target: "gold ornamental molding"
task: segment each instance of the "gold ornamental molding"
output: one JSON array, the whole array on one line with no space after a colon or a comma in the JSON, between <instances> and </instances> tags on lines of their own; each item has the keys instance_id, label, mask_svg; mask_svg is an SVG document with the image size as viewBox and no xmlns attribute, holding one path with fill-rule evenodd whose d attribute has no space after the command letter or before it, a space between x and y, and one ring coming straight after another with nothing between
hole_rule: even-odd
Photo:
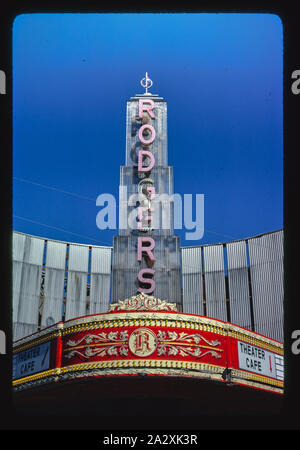
<instances>
[{"instance_id":1,"label":"gold ornamental molding","mask_svg":"<svg viewBox=\"0 0 300 450\"><path fill-rule=\"evenodd\" d=\"M187 361L159 360L133 359L135 360L126 360L100 361L91 363L87 362L45 371L40 373L13 381L13 387L18 390L56 381L78 378L82 378L94 376L134 375L140 374L155 375L184 376L191 376L194 378L206 378L221 381L224 368L211 364Z\"/></svg>"},{"instance_id":2,"label":"gold ornamental molding","mask_svg":"<svg viewBox=\"0 0 300 450\"><path fill-rule=\"evenodd\" d=\"M68 367L51 371L43 372L37 375L17 380L13 382L14 390L18 391L61 380L66 381L76 379L98 376L130 375L135 376L139 374L146 375L160 375L182 377L188 377L221 381L223 368L215 366L202 364L195 368L195 363L189 363L173 364L168 364L164 361L148 361L146 365L141 361L114 361L114 364L102 363L85 364ZM235 384L238 384L254 388L264 389L260 379L253 377L253 379L244 379L240 378L235 380ZM278 394L282 394L281 384L278 382L278 387L270 385L266 386L267 390Z\"/></svg>"},{"instance_id":3,"label":"gold ornamental molding","mask_svg":"<svg viewBox=\"0 0 300 450\"><path fill-rule=\"evenodd\" d=\"M194 330L213 332L225 336L230 336L236 339L240 339L251 344L260 346L283 355L283 344L261 335L259 335L249 330L243 329L233 324L206 317L177 312L155 311L131 311L121 310L118 312L112 312L72 319L63 323L61 322L48 328L42 330L15 342L13 346L13 354L27 348L47 341L57 336L62 336L79 331L94 330L101 328L105 329L117 327L140 326L146 326L179 328L196 329Z\"/></svg>"},{"instance_id":4,"label":"gold ornamental molding","mask_svg":"<svg viewBox=\"0 0 300 450\"><path fill-rule=\"evenodd\" d=\"M239 369L231 369L231 373L233 381L243 382L241 381L245 382L248 380L255 382L265 383L269 386L270 384L276 387L283 389L284 385L283 381L258 374L252 373Z\"/></svg>"},{"instance_id":5,"label":"gold ornamental molding","mask_svg":"<svg viewBox=\"0 0 300 450\"><path fill-rule=\"evenodd\" d=\"M121 326L165 326L197 329L207 331L217 332L221 334L227 334L227 323L211 318L173 311L157 310L159 311L133 311L122 310L114 312L102 313L96 315L86 316L69 320L64 323L62 333L64 335L74 331Z\"/></svg>"},{"instance_id":6,"label":"gold ornamental molding","mask_svg":"<svg viewBox=\"0 0 300 450\"><path fill-rule=\"evenodd\" d=\"M260 345L260 347L263 343L266 348L276 351L283 355L283 343L251 331L229 322L227 324L227 331L228 335L237 339L242 339L254 345Z\"/></svg>"},{"instance_id":7,"label":"gold ornamental molding","mask_svg":"<svg viewBox=\"0 0 300 450\"><path fill-rule=\"evenodd\" d=\"M152 296L142 293L131 297L124 300L120 300L116 303L110 305L109 312L124 311L171 311L178 312L176 304L169 303L165 300L162 300Z\"/></svg>"},{"instance_id":8,"label":"gold ornamental molding","mask_svg":"<svg viewBox=\"0 0 300 450\"><path fill-rule=\"evenodd\" d=\"M13 353L17 353L33 346L38 345L51 340L59 336L61 336L64 324L63 322L60 322L54 325L53 325L31 335L25 337L13 343Z\"/></svg>"},{"instance_id":9,"label":"gold ornamental molding","mask_svg":"<svg viewBox=\"0 0 300 450\"><path fill-rule=\"evenodd\" d=\"M77 379L94 376L133 375L142 374L153 375L186 376L200 379L205 378L218 381L222 381L222 373L224 368L208 364L193 362L150 360L135 360L127 361L116 360L114 361L108 361L76 364L58 369L49 370L38 374L14 381L13 385L16 390L32 387L38 385L55 381ZM277 393L282 393L283 383L279 381L248 373L246 379L242 377L245 373L244 371L232 370L232 373L235 383L261 389L263 389L263 384L266 383L266 388L270 391Z\"/></svg>"},{"instance_id":10,"label":"gold ornamental molding","mask_svg":"<svg viewBox=\"0 0 300 450\"><path fill-rule=\"evenodd\" d=\"M46 383L56 383L77 378L147 374L152 375L183 376L197 378L205 378L227 383L230 385L239 384L282 394L284 385L283 374L283 344L279 342L228 322L203 316L178 311L175 304L144 294L140 294L111 305L109 311L103 313L74 318L51 326L15 342L13 347L14 359L14 390L20 390L39 386ZM270 378L269 363L252 365L251 354L243 351L241 356L239 341L270 351L275 365L275 378ZM32 347L36 347L36 356L43 352L43 358L31 359L34 352L26 351ZM230 372L228 378L226 370Z\"/></svg>"}]
</instances>

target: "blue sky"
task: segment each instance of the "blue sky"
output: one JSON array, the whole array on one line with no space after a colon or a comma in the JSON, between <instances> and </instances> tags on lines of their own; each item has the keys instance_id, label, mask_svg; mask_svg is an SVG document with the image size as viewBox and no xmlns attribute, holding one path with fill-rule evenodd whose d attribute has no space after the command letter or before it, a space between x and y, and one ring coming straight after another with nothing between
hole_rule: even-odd
<instances>
[{"instance_id":1,"label":"blue sky","mask_svg":"<svg viewBox=\"0 0 300 450\"><path fill-rule=\"evenodd\" d=\"M164 97L168 104L168 145L169 165L174 166L174 188L176 193L204 194L204 237L198 241L185 241L185 230L175 230L183 245L199 245L244 238L283 228L283 56L282 23L275 14L140 14L35 14L21 15L16 18L13 27L13 226L17 231L53 239L99 245L111 245L117 230L99 230L96 225L96 217L99 210L95 199L102 193L110 193L118 198L120 168L125 162L126 100L143 90L139 84L146 71L154 82L151 92Z\"/></svg>"}]
</instances>

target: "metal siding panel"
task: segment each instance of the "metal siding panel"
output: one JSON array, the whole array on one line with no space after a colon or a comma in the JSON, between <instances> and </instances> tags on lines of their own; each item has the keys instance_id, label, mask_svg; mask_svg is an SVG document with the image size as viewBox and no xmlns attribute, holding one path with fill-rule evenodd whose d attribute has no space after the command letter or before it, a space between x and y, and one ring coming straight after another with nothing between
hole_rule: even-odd
<instances>
[{"instance_id":1,"label":"metal siding panel","mask_svg":"<svg viewBox=\"0 0 300 450\"><path fill-rule=\"evenodd\" d=\"M13 302L12 306L13 310L13 340L19 339L25 336L29 326L30 330L36 326L29 325L23 324L18 322L18 316L21 293L22 279L23 265L24 253L25 247L26 235L20 234L16 232L13 232L12 245L12 257L13 261L12 265L13 295Z\"/></svg>"},{"instance_id":2,"label":"metal siding panel","mask_svg":"<svg viewBox=\"0 0 300 450\"><path fill-rule=\"evenodd\" d=\"M37 331L37 327L34 325L21 323L19 322L14 322L13 325L13 341L17 341L17 340L29 335Z\"/></svg>"},{"instance_id":3,"label":"metal siding panel","mask_svg":"<svg viewBox=\"0 0 300 450\"><path fill-rule=\"evenodd\" d=\"M110 248L92 247L91 254L91 273L108 274L112 273L111 272L111 259L112 249Z\"/></svg>"},{"instance_id":4,"label":"metal siding panel","mask_svg":"<svg viewBox=\"0 0 300 450\"><path fill-rule=\"evenodd\" d=\"M67 291L65 320L67 320L78 317L86 315L86 311L87 287L87 273L75 272L69 270L68 275Z\"/></svg>"},{"instance_id":5,"label":"metal siding panel","mask_svg":"<svg viewBox=\"0 0 300 450\"><path fill-rule=\"evenodd\" d=\"M12 247L13 269L12 280L13 278L13 322L17 322L18 318L19 300L20 302L22 276L24 255L25 247L26 235L19 234L13 231Z\"/></svg>"},{"instance_id":6,"label":"metal siding panel","mask_svg":"<svg viewBox=\"0 0 300 450\"><path fill-rule=\"evenodd\" d=\"M254 322L255 331L265 335L267 335L268 331L266 326L267 318L265 314L265 310L267 306L267 292L265 292L265 286L267 281L268 270L266 273L265 269L263 252L261 247L263 244L261 238L254 238L248 240L249 256L250 263L251 283L252 287Z\"/></svg>"},{"instance_id":7,"label":"metal siding panel","mask_svg":"<svg viewBox=\"0 0 300 450\"><path fill-rule=\"evenodd\" d=\"M224 275L224 266L223 245L203 246L204 258L204 272L205 280L206 302L206 310L207 316L225 321L227 320L226 301L225 276Z\"/></svg>"},{"instance_id":8,"label":"metal siding panel","mask_svg":"<svg viewBox=\"0 0 300 450\"><path fill-rule=\"evenodd\" d=\"M69 249L69 253L68 270L73 271L84 272L88 272L89 247L89 246L80 245L74 244L70 244Z\"/></svg>"},{"instance_id":9,"label":"metal siding panel","mask_svg":"<svg viewBox=\"0 0 300 450\"><path fill-rule=\"evenodd\" d=\"M90 307L89 314L95 314L105 312L107 312L109 308L110 296L111 268L111 262L112 248L96 247L92 247L91 254L91 270L90 293Z\"/></svg>"},{"instance_id":10,"label":"metal siding panel","mask_svg":"<svg viewBox=\"0 0 300 450\"><path fill-rule=\"evenodd\" d=\"M238 241L236 242L230 242L226 244L227 254L228 258L227 259L228 269L232 269L247 268L246 242L244 241Z\"/></svg>"},{"instance_id":11,"label":"metal siding panel","mask_svg":"<svg viewBox=\"0 0 300 450\"><path fill-rule=\"evenodd\" d=\"M202 283L202 270L201 251L201 247L190 247L181 249L182 261L182 279L183 301L183 312L192 314L196 314L203 315L203 306Z\"/></svg>"},{"instance_id":12,"label":"metal siding panel","mask_svg":"<svg viewBox=\"0 0 300 450\"><path fill-rule=\"evenodd\" d=\"M109 308L110 296L110 274L101 274L97 273L95 274L91 274L90 295L90 307L89 314L96 314L106 312L108 312Z\"/></svg>"},{"instance_id":13,"label":"metal siding panel","mask_svg":"<svg viewBox=\"0 0 300 450\"><path fill-rule=\"evenodd\" d=\"M58 269L65 269L66 261L66 252L67 244L53 241L48 241L47 243L46 260L46 267Z\"/></svg>"},{"instance_id":14,"label":"metal siding panel","mask_svg":"<svg viewBox=\"0 0 300 450\"><path fill-rule=\"evenodd\" d=\"M46 327L58 322L62 320L63 296L64 290L64 286L65 270L46 267L45 272L44 299L42 314L42 319L41 323L42 327Z\"/></svg>"},{"instance_id":15,"label":"metal siding panel","mask_svg":"<svg viewBox=\"0 0 300 450\"><path fill-rule=\"evenodd\" d=\"M20 298L18 312L18 322L38 326L39 310L40 300L41 278L41 273L42 269L41 266L35 265L33 264L23 263L22 278L20 292Z\"/></svg>"},{"instance_id":16,"label":"metal siding panel","mask_svg":"<svg viewBox=\"0 0 300 450\"><path fill-rule=\"evenodd\" d=\"M74 244L70 244L69 249L68 274L67 283L66 309L65 321L73 318L82 316L86 314L87 300L87 280L89 257L89 246Z\"/></svg>"},{"instance_id":17,"label":"metal siding panel","mask_svg":"<svg viewBox=\"0 0 300 450\"><path fill-rule=\"evenodd\" d=\"M229 289L230 309L230 314L231 322L248 329L251 329L251 320L250 299L248 275L248 271L246 249L246 241L240 241L238 242L228 243L226 246L227 252L228 274Z\"/></svg>"},{"instance_id":18,"label":"metal siding panel","mask_svg":"<svg viewBox=\"0 0 300 450\"><path fill-rule=\"evenodd\" d=\"M15 323L21 324L19 328L16 326L19 330L31 329L29 330L37 331L39 316L40 297L41 285L41 277L44 248L44 240L30 236L24 236L15 234L14 239L13 257L20 259L23 251L23 262L18 265L14 263L15 269L14 289L19 287L19 292L15 292L13 296L14 308L13 319Z\"/></svg>"},{"instance_id":19,"label":"metal siding panel","mask_svg":"<svg viewBox=\"0 0 300 450\"><path fill-rule=\"evenodd\" d=\"M13 312L13 322L17 322L18 318L19 300L20 302L21 290L22 275L23 267L23 262L17 261L17 260L12 262L13 274L13 278L12 276L13 282L13 306L12 304Z\"/></svg>"},{"instance_id":20,"label":"metal siding panel","mask_svg":"<svg viewBox=\"0 0 300 450\"><path fill-rule=\"evenodd\" d=\"M43 262L44 244L45 243L44 239L37 238L30 236L26 236L24 252L24 262L31 264L42 266Z\"/></svg>"},{"instance_id":21,"label":"metal siding panel","mask_svg":"<svg viewBox=\"0 0 300 450\"><path fill-rule=\"evenodd\" d=\"M62 314L63 296L66 259L66 252L67 244L59 242L48 240L46 253L45 274L44 296L41 326L46 327L62 320Z\"/></svg>"},{"instance_id":22,"label":"metal siding panel","mask_svg":"<svg viewBox=\"0 0 300 450\"><path fill-rule=\"evenodd\" d=\"M274 339L283 341L283 246L282 244L283 232L277 232L248 240L250 265L253 300L253 306L255 331Z\"/></svg>"},{"instance_id":23,"label":"metal siding panel","mask_svg":"<svg viewBox=\"0 0 300 450\"><path fill-rule=\"evenodd\" d=\"M24 256L24 252L26 236L15 232L13 232L12 247L12 255L13 261L18 261L23 262Z\"/></svg>"},{"instance_id":24,"label":"metal siding panel","mask_svg":"<svg viewBox=\"0 0 300 450\"><path fill-rule=\"evenodd\" d=\"M272 295L273 317L273 321L272 334L273 338L283 342L283 309L284 289L283 285L284 281L283 254L283 231L282 231L268 235L270 239L270 244L272 255L270 266L271 276L271 285L273 293Z\"/></svg>"}]
</instances>

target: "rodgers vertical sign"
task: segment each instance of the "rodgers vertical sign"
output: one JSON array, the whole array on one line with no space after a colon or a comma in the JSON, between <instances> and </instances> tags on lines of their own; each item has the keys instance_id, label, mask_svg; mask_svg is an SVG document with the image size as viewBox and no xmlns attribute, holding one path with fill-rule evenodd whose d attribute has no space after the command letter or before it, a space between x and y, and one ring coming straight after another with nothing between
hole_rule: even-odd
<instances>
[{"instance_id":1,"label":"rodgers vertical sign","mask_svg":"<svg viewBox=\"0 0 300 450\"><path fill-rule=\"evenodd\" d=\"M153 278L155 271L152 267L155 261L154 249L155 247L155 242L153 238L149 236L138 236L137 251L137 258L140 263L143 257L144 258L148 267L140 270L138 274L138 278L139 282L150 286L148 287L139 287L138 291L149 294L153 292L155 288L155 282ZM138 154L138 173L149 173L153 168L155 164L155 156L149 149L149 145L154 142L156 135L154 127L150 124L143 124L139 130L138 136L143 148ZM146 207L139 207L138 212L138 229L141 230L143 221L146 221L150 227L152 222L154 209L149 205ZM154 107L154 101L150 99L139 99L139 118L142 119L144 111L151 119L155 119L155 115L153 111ZM155 196L155 186L147 186L145 188L148 193L147 197L152 201ZM145 161L147 164L143 165Z\"/></svg>"}]
</instances>

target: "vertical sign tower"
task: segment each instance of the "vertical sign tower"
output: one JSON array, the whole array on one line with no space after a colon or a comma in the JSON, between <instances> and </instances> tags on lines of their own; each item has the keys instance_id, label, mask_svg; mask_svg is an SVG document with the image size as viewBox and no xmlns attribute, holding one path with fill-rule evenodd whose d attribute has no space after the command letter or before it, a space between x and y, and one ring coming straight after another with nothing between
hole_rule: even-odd
<instances>
[{"instance_id":1,"label":"vertical sign tower","mask_svg":"<svg viewBox=\"0 0 300 450\"><path fill-rule=\"evenodd\" d=\"M167 142L167 105L165 100L156 94L152 94L147 90L153 85L147 73L141 81L141 85L146 89L145 93L131 97L127 104L126 139L126 166L121 166L120 175L119 206L119 235L114 237L113 250L112 281L112 304L143 292L177 305L178 311L182 309L180 254L180 246L179 237L174 236L173 168L168 165Z\"/></svg>"}]
</instances>

